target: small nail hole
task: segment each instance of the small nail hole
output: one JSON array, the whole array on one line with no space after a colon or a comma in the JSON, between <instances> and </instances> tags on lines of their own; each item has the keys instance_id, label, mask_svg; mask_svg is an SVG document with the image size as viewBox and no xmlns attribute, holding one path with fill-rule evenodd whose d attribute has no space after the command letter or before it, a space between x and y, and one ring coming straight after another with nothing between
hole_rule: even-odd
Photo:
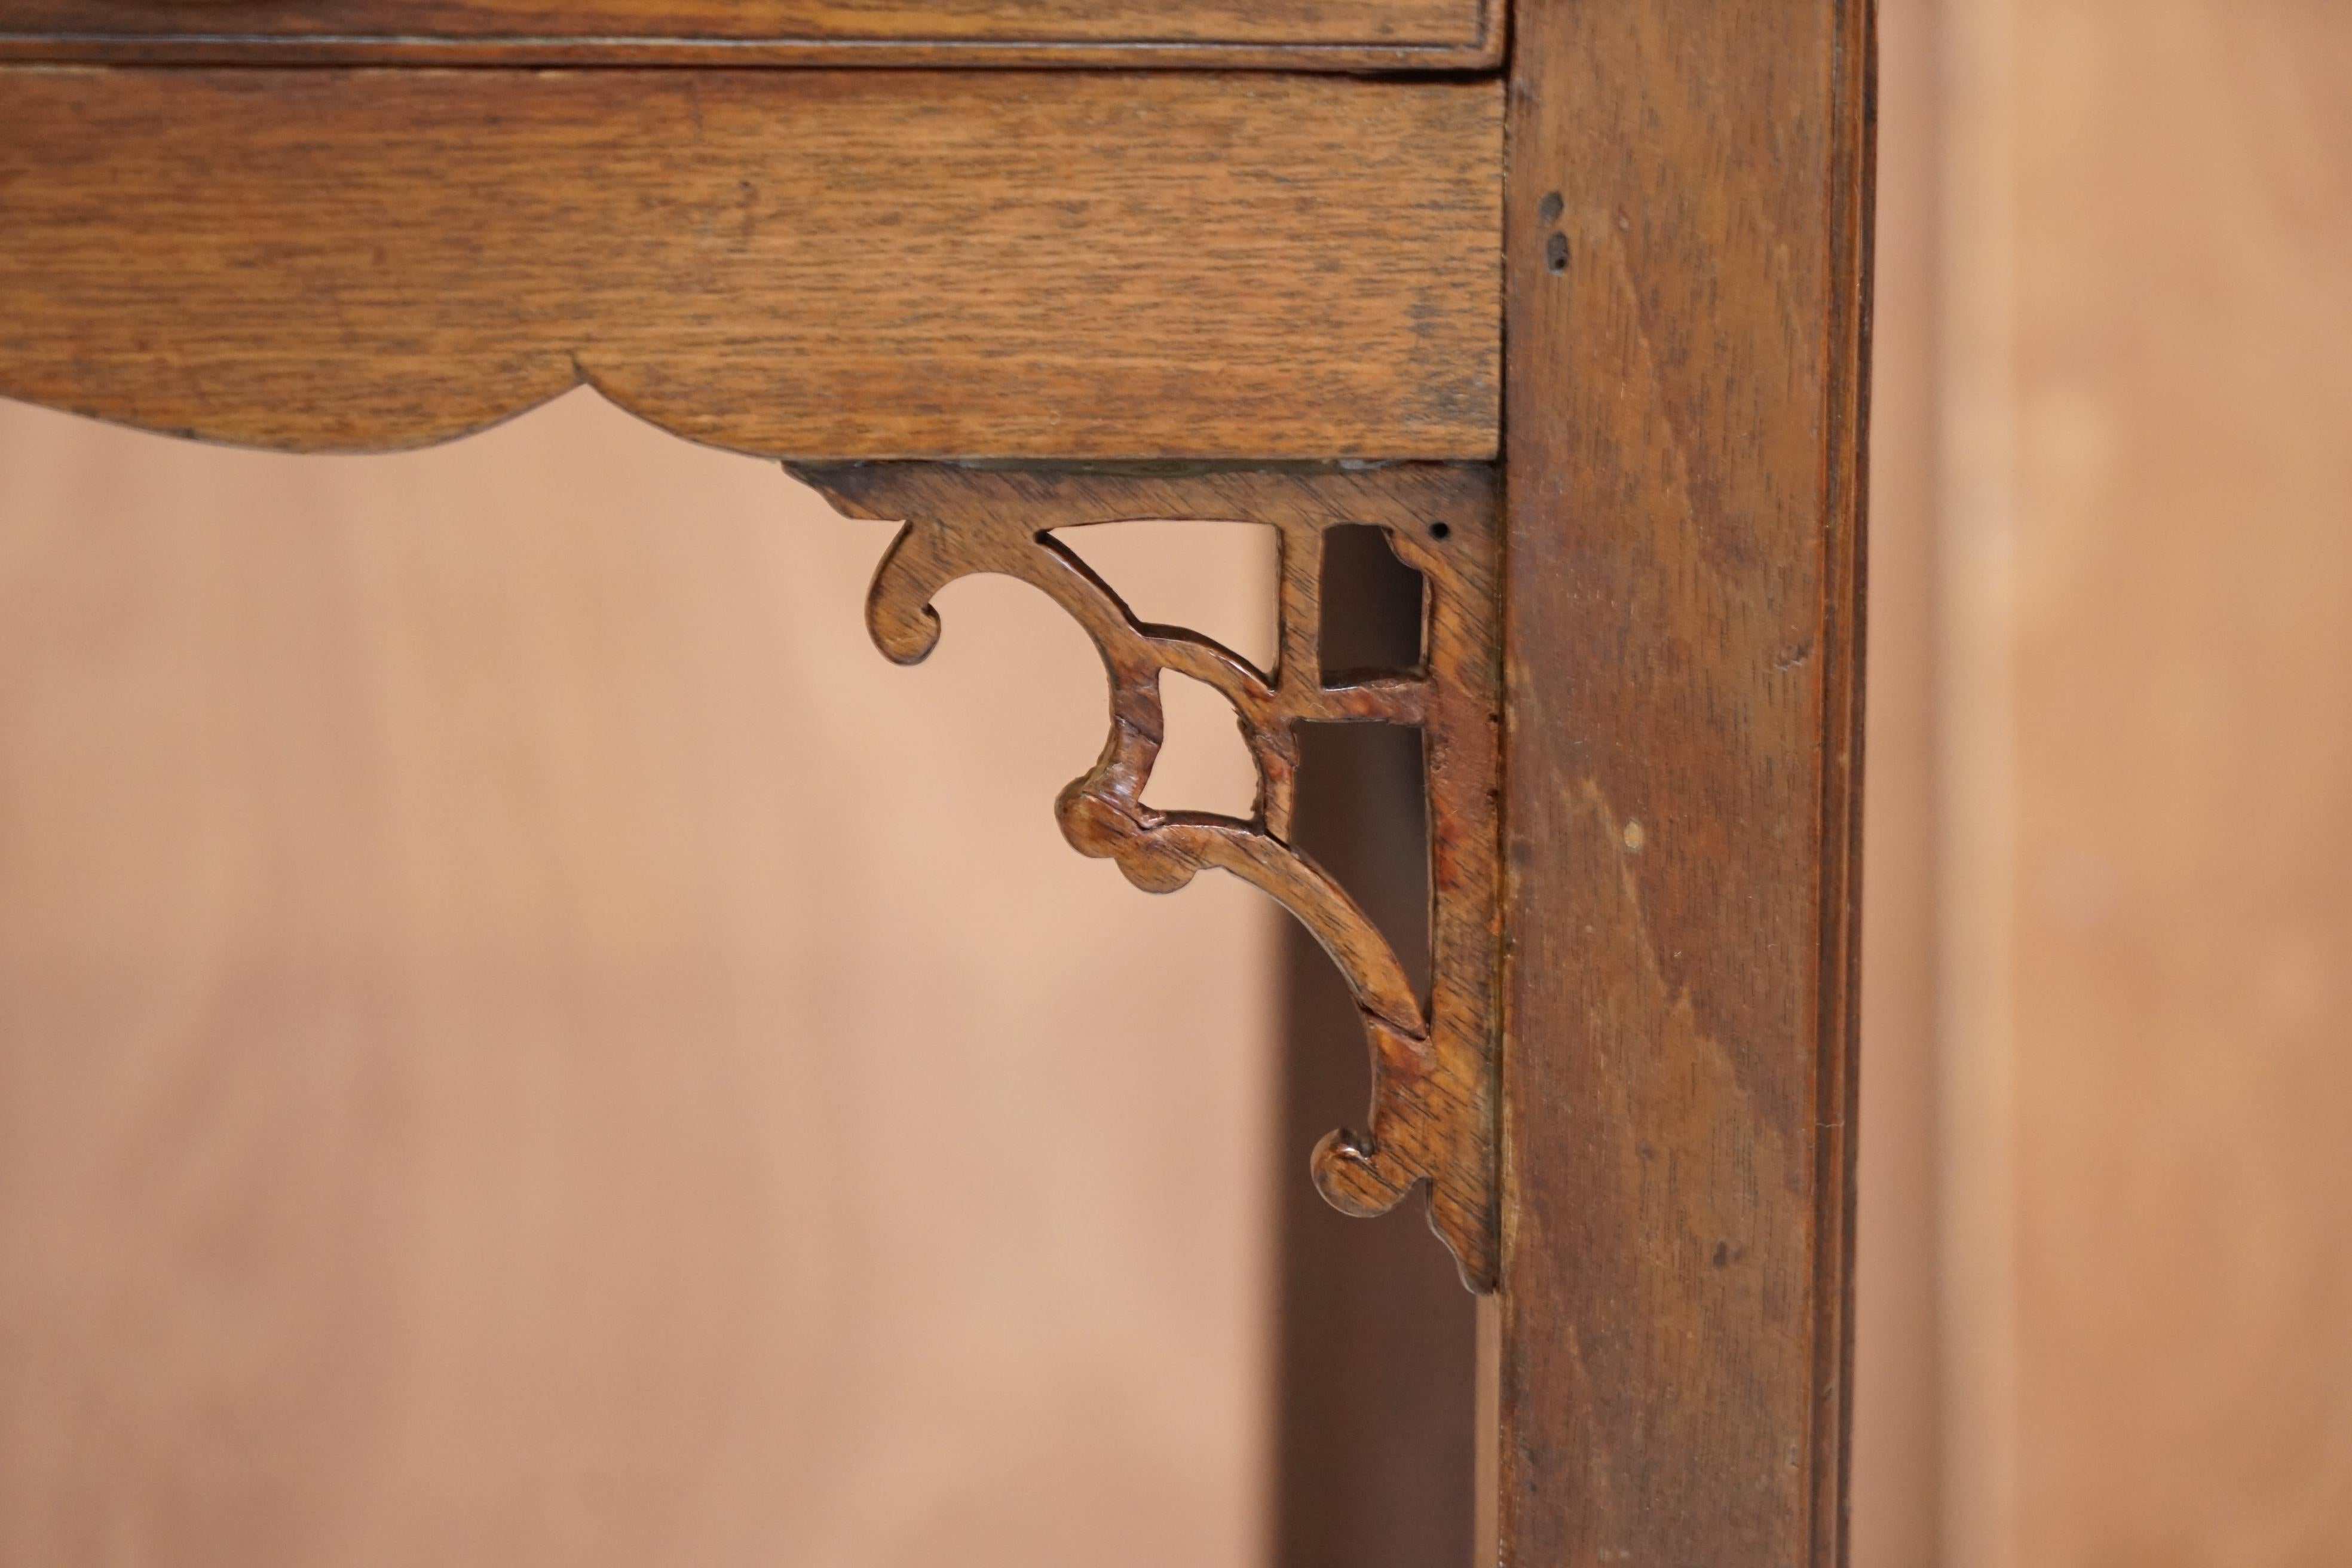
<instances>
[{"instance_id":1,"label":"small nail hole","mask_svg":"<svg viewBox=\"0 0 2352 1568\"><path fill-rule=\"evenodd\" d=\"M1547 225L1556 222L1564 209L1563 198L1558 191L1545 194L1539 202L1538 212L1539 222Z\"/></svg>"},{"instance_id":2,"label":"small nail hole","mask_svg":"<svg viewBox=\"0 0 2352 1568\"><path fill-rule=\"evenodd\" d=\"M1565 274L1570 264L1570 247L1565 234L1556 231L1549 236L1547 246L1547 267L1552 274Z\"/></svg>"},{"instance_id":3,"label":"small nail hole","mask_svg":"<svg viewBox=\"0 0 2352 1568\"><path fill-rule=\"evenodd\" d=\"M1451 533L1451 525L1444 521L1435 521L1429 524L1428 532L1433 540L1443 542L1448 539Z\"/></svg>"}]
</instances>

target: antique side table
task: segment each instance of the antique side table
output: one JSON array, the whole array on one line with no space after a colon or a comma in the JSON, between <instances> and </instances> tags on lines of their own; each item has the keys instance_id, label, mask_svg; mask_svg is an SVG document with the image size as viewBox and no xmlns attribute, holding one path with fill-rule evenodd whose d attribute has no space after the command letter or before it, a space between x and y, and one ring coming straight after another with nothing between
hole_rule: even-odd
<instances>
[{"instance_id":1,"label":"antique side table","mask_svg":"<svg viewBox=\"0 0 2352 1568\"><path fill-rule=\"evenodd\" d=\"M1255 883L1313 931L1353 992L1374 1071L1369 1118L1312 1151L1312 1178L1335 1205L1367 1215L1414 1200L1482 1298L1484 1551L1507 1564L1829 1565L1840 1561L1848 1373L1862 505L1872 110L1870 0L0 0L0 394L165 432L290 450L390 450L457 437L582 384L682 437L781 459L846 512L904 522L869 591L868 626L887 656L911 663L943 634L930 598L964 574L1009 573L1053 596L1098 645L1110 681L1108 742L1056 806L1072 846L1164 892L1212 868ZM1432 921L1424 986L1340 884L1291 845L1299 725L1335 721L1419 726L1425 758ZM1263 521L1281 536L1278 659L1265 671L1190 631L1139 622L1055 531L1142 517ZM1388 670L1327 670L1318 595L1328 530L1373 526L1425 584L1421 656ZM1248 820L1145 806L1168 670L1206 681L1234 704L1260 775Z\"/></svg>"}]
</instances>

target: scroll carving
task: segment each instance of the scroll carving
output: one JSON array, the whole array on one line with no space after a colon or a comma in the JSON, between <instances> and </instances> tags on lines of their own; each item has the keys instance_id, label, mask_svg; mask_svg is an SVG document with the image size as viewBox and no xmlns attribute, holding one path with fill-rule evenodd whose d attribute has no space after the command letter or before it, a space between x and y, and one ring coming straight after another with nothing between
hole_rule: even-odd
<instances>
[{"instance_id":1,"label":"scroll carving","mask_svg":"<svg viewBox=\"0 0 2352 1568\"><path fill-rule=\"evenodd\" d=\"M979 573L1009 575L1045 592L1087 631L1102 656L1109 682L1109 734L1096 764L1060 793L1055 812L1066 838L1083 854L1114 861L1135 886L1160 893L1181 889L1202 868L1232 872L1275 899L1314 934L1346 979L1365 1025L1374 1087L1365 1131L1335 1131L1315 1148L1310 1167L1318 1190L1342 1212L1376 1215L1424 1186L1432 1222L1475 1291L1494 1287L1497 1256L1494 1082L1499 692L1495 585L1496 512L1493 471L1471 466L1267 469L980 467L916 462L793 468L847 514L905 523L877 568L866 605L868 627L885 655L904 665L926 658L941 636L933 599L949 582ZM1296 723L1342 720L1420 725L1429 783L1433 944L1426 1005L1390 943L1341 887L1290 842L1299 756ZM1181 628L1143 623L1053 531L1097 522L1208 518L1272 524L1281 539L1278 658L1271 674L1213 641ZM1326 679L1318 647L1323 533L1339 523L1376 523L1426 583L1423 660L1412 670ZM1250 818L1156 809L1141 800L1165 734L1160 679L1171 671L1204 682L1232 704L1255 764L1258 789Z\"/></svg>"}]
</instances>

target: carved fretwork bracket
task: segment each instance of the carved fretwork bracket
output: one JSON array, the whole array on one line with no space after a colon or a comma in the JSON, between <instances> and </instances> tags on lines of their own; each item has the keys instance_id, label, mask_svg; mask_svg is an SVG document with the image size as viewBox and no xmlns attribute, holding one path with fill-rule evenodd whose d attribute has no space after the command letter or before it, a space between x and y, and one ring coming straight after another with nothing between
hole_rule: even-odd
<instances>
[{"instance_id":1,"label":"carved fretwork bracket","mask_svg":"<svg viewBox=\"0 0 2352 1568\"><path fill-rule=\"evenodd\" d=\"M1113 860L1138 887L1171 892L1205 868L1230 871L1265 891L1312 931L1350 984L1370 1046L1374 1083L1367 1131L1331 1132L1313 1152L1313 1179L1333 1205L1356 1215L1385 1213L1416 1185L1426 1185L1431 1225L1451 1247L1471 1289L1491 1289L1497 1267L1496 1113L1499 701L1496 478L1486 467L1413 464L1352 468L1006 467L908 462L793 468L847 515L906 522L880 564L867 600L868 628L887 657L910 665L929 654L941 629L931 601L946 584L971 574L1004 574L1041 589L1083 626L1101 651L1109 677L1111 731L1099 760L1062 792L1056 812L1066 838L1084 854ZM1425 1007L1396 953L1348 893L1290 843L1301 721L1369 721L1421 726L1427 776L1432 905L1429 998ZM1278 659L1271 676L1213 641L1179 628L1144 624L1052 531L1143 520L1221 520L1271 524L1281 538ZM1318 650L1324 531L1349 523L1379 525L1427 584L1423 661L1410 671L1327 679ZM1172 670L1211 685L1232 703L1256 764L1259 789L1251 819L1154 809L1141 800L1164 734L1160 680Z\"/></svg>"}]
</instances>

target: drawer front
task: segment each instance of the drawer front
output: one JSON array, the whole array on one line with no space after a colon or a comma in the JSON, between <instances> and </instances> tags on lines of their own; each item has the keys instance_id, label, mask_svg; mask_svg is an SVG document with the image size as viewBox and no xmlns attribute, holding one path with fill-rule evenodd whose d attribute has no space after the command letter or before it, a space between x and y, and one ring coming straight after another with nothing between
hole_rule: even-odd
<instances>
[{"instance_id":1,"label":"drawer front","mask_svg":"<svg viewBox=\"0 0 2352 1568\"><path fill-rule=\"evenodd\" d=\"M921 63L999 56L1029 63L1265 65L1307 68L1457 69L1494 62L1496 51L1489 17L1501 0L0 0L0 51L17 58L508 58L572 59L674 58L825 63Z\"/></svg>"},{"instance_id":2,"label":"drawer front","mask_svg":"<svg viewBox=\"0 0 2352 1568\"><path fill-rule=\"evenodd\" d=\"M481 426L583 383L663 427L719 447L801 458L1492 458L1499 425L1502 84L1257 73L0 67L0 395L164 430L296 450L373 450L417 446Z\"/></svg>"}]
</instances>

